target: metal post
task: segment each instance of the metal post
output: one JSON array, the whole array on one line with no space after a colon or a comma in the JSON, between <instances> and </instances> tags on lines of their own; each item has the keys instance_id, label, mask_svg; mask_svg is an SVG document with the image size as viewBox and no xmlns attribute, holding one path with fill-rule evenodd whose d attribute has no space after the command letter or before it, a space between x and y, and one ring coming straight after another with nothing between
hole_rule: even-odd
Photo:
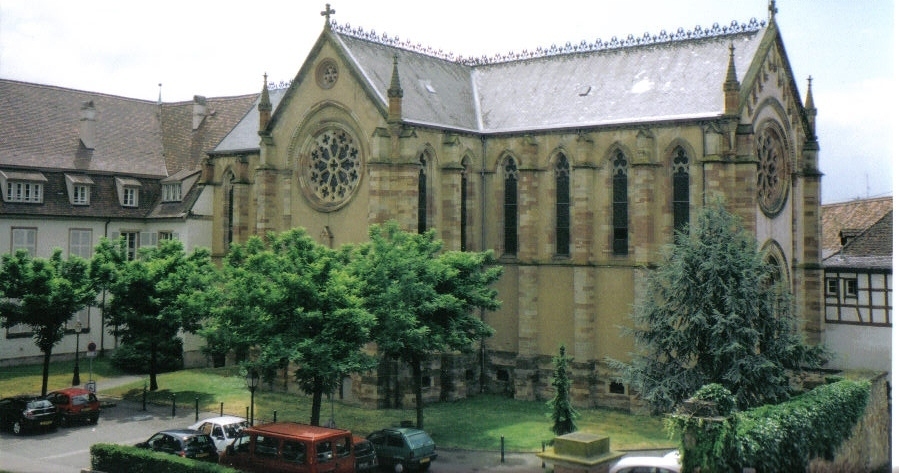
<instances>
[{"instance_id":1,"label":"metal post","mask_svg":"<svg viewBox=\"0 0 899 473\"><path fill-rule=\"evenodd\" d=\"M199 417L199 398L197 397L195 397L195 421L198 421Z\"/></svg>"},{"instance_id":2,"label":"metal post","mask_svg":"<svg viewBox=\"0 0 899 473\"><path fill-rule=\"evenodd\" d=\"M221 402L220 403L220 416L223 416L223 404L225 403Z\"/></svg>"},{"instance_id":3,"label":"metal post","mask_svg":"<svg viewBox=\"0 0 899 473\"><path fill-rule=\"evenodd\" d=\"M80 385L79 355L80 334L82 327L80 320L77 320L74 328L76 335L75 364L73 374L72 386L76 386Z\"/></svg>"},{"instance_id":4,"label":"metal post","mask_svg":"<svg viewBox=\"0 0 899 473\"><path fill-rule=\"evenodd\" d=\"M146 412L147 392L147 385L145 381L143 388L142 403L142 410Z\"/></svg>"},{"instance_id":5,"label":"metal post","mask_svg":"<svg viewBox=\"0 0 899 473\"><path fill-rule=\"evenodd\" d=\"M176 399L175 394L172 394L172 417L175 417L176 415L176 405L175 403Z\"/></svg>"},{"instance_id":6,"label":"metal post","mask_svg":"<svg viewBox=\"0 0 899 473\"><path fill-rule=\"evenodd\" d=\"M274 410L273 413L273 422L277 422L277 410Z\"/></svg>"},{"instance_id":7,"label":"metal post","mask_svg":"<svg viewBox=\"0 0 899 473\"><path fill-rule=\"evenodd\" d=\"M504 436L501 436L501 463L504 463L505 461L505 453Z\"/></svg>"}]
</instances>

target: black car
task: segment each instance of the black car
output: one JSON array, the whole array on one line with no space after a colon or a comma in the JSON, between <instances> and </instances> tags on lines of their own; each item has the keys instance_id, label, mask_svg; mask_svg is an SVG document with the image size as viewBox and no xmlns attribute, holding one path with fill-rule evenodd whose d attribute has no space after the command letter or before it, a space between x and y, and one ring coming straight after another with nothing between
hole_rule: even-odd
<instances>
[{"instance_id":1,"label":"black car","mask_svg":"<svg viewBox=\"0 0 899 473\"><path fill-rule=\"evenodd\" d=\"M395 465L402 464L403 471L423 471L429 468L433 460L437 457L436 446L434 442L426 432L418 429L403 427L387 428L368 434L367 439L372 442L377 453L379 464L395 470Z\"/></svg>"},{"instance_id":2,"label":"black car","mask_svg":"<svg viewBox=\"0 0 899 473\"><path fill-rule=\"evenodd\" d=\"M362 437L354 436L353 441L353 448L355 459L355 472L358 473L374 471L378 470L378 459L373 444L368 440Z\"/></svg>"},{"instance_id":3,"label":"black car","mask_svg":"<svg viewBox=\"0 0 899 473\"><path fill-rule=\"evenodd\" d=\"M145 441L134 445L138 447L178 455L182 457L214 462L218 462L218 451L211 437L203 432L191 429L171 429L158 432Z\"/></svg>"},{"instance_id":4,"label":"black car","mask_svg":"<svg viewBox=\"0 0 899 473\"><path fill-rule=\"evenodd\" d=\"M0 426L8 429L18 436L28 430L47 429L55 429L57 425L57 409L49 400L32 396L18 396L0 399Z\"/></svg>"}]
</instances>

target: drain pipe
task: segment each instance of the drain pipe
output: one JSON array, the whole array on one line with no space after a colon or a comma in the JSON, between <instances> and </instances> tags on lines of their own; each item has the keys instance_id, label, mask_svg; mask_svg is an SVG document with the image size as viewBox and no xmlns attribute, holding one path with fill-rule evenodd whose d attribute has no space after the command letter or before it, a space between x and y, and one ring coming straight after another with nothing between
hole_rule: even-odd
<instances>
[{"instance_id":1,"label":"drain pipe","mask_svg":"<svg viewBox=\"0 0 899 473\"><path fill-rule=\"evenodd\" d=\"M486 233L487 186L486 165L487 144L486 137L481 135L481 157L480 184L481 188L480 197L480 251L486 251L487 242ZM480 391L483 395L487 390L486 360L487 356L486 340L482 337L480 342L481 356L481 362ZM483 306L480 310L481 323L485 323L486 312Z\"/></svg>"}]
</instances>

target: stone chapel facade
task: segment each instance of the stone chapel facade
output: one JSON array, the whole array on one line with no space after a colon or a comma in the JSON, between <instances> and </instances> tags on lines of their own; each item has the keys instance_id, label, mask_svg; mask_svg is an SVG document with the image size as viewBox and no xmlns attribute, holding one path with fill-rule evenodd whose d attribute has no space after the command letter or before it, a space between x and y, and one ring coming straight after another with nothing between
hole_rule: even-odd
<instances>
[{"instance_id":1,"label":"stone chapel facade","mask_svg":"<svg viewBox=\"0 0 899 473\"><path fill-rule=\"evenodd\" d=\"M823 343L822 282L818 148L810 80L804 104L773 14L765 21L578 45L494 58L461 58L336 24L326 10L325 28L288 88L271 89L265 84L256 106L210 155L203 175L214 189L213 254L222 257L230 242L241 242L251 235L302 227L331 247L364 241L369 225L394 219L411 232L434 228L449 250L494 251L505 271L498 287L503 308L481 315L496 331L475 357L437 356L425 378L427 399L454 399L482 390L505 393L520 399L548 399L551 395L551 359L563 343L574 358L573 396L577 405L631 407L634 398L603 362L607 356L625 357L634 344L620 332L636 300L644 295L646 277L676 229L693 221L700 207L721 200L757 238L760 247L792 288L808 342ZM391 377L405 375L388 365L354 381L354 395L373 404L385 405Z\"/></svg>"}]
</instances>

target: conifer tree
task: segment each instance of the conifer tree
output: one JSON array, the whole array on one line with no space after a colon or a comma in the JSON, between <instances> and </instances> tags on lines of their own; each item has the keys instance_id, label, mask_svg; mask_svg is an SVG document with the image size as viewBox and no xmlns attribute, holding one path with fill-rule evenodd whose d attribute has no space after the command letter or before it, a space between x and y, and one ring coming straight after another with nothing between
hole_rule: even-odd
<instances>
[{"instance_id":1,"label":"conifer tree","mask_svg":"<svg viewBox=\"0 0 899 473\"><path fill-rule=\"evenodd\" d=\"M554 375L552 384L557 394L547 404L552 410L551 415L553 422L552 430L557 436L566 434L577 431L575 420L579 415L572 405L570 399L570 390L571 382L568 373L568 366L571 359L565 355L565 346L561 345L559 351L559 355L553 358L554 368Z\"/></svg>"},{"instance_id":2,"label":"conifer tree","mask_svg":"<svg viewBox=\"0 0 899 473\"><path fill-rule=\"evenodd\" d=\"M632 315L634 326L629 331L635 338L637 351L630 362L608 360L611 367L647 401L655 412L668 412L702 386L717 382L733 392L740 409L781 401L790 394L789 371L821 366L827 357L822 347L805 345L802 337L787 284L777 268L766 261L758 250L755 237L742 228L738 219L718 204L703 209L698 216L697 225L686 232L678 232L673 245L667 247L659 267L650 274L646 295L637 305Z\"/></svg>"}]
</instances>

